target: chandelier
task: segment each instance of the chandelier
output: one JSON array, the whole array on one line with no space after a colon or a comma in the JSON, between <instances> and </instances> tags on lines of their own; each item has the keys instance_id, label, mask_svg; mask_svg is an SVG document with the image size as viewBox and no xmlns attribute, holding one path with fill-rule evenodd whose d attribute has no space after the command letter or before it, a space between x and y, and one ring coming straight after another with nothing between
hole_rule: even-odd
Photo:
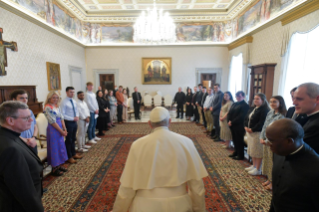
<instances>
[{"instance_id":1,"label":"chandelier","mask_svg":"<svg viewBox=\"0 0 319 212\"><path fill-rule=\"evenodd\" d=\"M150 44L163 44L174 43L176 40L176 27L172 19L166 11L163 15L163 10L157 10L156 5L155 0L154 0L153 9L151 10L148 8L146 12L144 10L138 18L134 26L134 34L133 39L135 43Z\"/></svg>"}]
</instances>

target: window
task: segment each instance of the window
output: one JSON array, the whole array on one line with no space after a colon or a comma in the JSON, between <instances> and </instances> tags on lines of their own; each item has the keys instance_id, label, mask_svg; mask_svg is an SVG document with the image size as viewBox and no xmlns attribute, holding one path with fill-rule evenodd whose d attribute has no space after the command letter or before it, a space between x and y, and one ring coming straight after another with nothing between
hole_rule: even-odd
<instances>
[{"instance_id":1,"label":"window","mask_svg":"<svg viewBox=\"0 0 319 212\"><path fill-rule=\"evenodd\" d=\"M290 90L295 87L301 84L306 82L310 82L319 83L318 53L319 45L319 26L313 30L307 33L297 33L292 36L287 54L287 61L284 69L283 80L283 96L285 100L287 107L292 106L292 100L290 94Z\"/></svg>"},{"instance_id":2,"label":"window","mask_svg":"<svg viewBox=\"0 0 319 212\"><path fill-rule=\"evenodd\" d=\"M233 96L235 96L236 92L242 90L242 84L243 66L243 57L242 53L237 56L233 56L231 62L230 70L229 85L228 87Z\"/></svg>"}]
</instances>

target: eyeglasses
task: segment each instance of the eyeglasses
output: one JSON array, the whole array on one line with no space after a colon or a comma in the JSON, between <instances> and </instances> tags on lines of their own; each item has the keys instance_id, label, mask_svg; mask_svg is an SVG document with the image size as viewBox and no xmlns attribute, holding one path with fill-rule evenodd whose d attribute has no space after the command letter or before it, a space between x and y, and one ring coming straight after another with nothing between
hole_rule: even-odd
<instances>
[{"instance_id":1,"label":"eyeglasses","mask_svg":"<svg viewBox=\"0 0 319 212\"><path fill-rule=\"evenodd\" d=\"M33 118L30 116L24 117L20 117L12 116L12 118L16 119L20 119L19 118L25 121L28 121Z\"/></svg>"}]
</instances>

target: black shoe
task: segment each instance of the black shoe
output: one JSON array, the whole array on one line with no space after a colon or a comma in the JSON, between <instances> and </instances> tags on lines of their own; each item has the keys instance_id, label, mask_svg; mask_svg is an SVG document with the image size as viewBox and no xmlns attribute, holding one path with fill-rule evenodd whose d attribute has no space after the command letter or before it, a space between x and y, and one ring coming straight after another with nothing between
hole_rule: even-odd
<instances>
[{"instance_id":1,"label":"black shoe","mask_svg":"<svg viewBox=\"0 0 319 212\"><path fill-rule=\"evenodd\" d=\"M106 134L102 133L98 133L98 136L104 136Z\"/></svg>"},{"instance_id":2,"label":"black shoe","mask_svg":"<svg viewBox=\"0 0 319 212\"><path fill-rule=\"evenodd\" d=\"M212 139L214 139L218 138L215 134L214 136L213 134Z\"/></svg>"},{"instance_id":3,"label":"black shoe","mask_svg":"<svg viewBox=\"0 0 319 212\"><path fill-rule=\"evenodd\" d=\"M222 141L218 136L217 138L213 138L214 142L221 142Z\"/></svg>"},{"instance_id":4,"label":"black shoe","mask_svg":"<svg viewBox=\"0 0 319 212\"><path fill-rule=\"evenodd\" d=\"M178 116L175 118L178 119L180 117Z\"/></svg>"},{"instance_id":5,"label":"black shoe","mask_svg":"<svg viewBox=\"0 0 319 212\"><path fill-rule=\"evenodd\" d=\"M228 156L232 158L234 157L237 157L237 154L232 154Z\"/></svg>"},{"instance_id":6,"label":"black shoe","mask_svg":"<svg viewBox=\"0 0 319 212\"><path fill-rule=\"evenodd\" d=\"M183 119L183 116L180 118Z\"/></svg>"},{"instance_id":7,"label":"black shoe","mask_svg":"<svg viewBox=\"0 0 319 212\"><path fill-rule=\"evenodd\" d=\"M234 157L232 157L232 159L237 160L244 160L244 157L236 156Z\"/></svg>"}]
</instances>

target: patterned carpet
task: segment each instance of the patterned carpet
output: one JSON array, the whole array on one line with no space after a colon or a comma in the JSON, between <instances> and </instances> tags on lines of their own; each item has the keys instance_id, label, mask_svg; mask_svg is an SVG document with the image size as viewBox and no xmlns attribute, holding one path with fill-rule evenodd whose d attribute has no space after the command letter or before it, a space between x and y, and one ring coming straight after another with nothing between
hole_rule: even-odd
<instances>
[{"instance_id":1,"label":"patterned carpet","mask_svg":"<svg viewBox=\"0 0 319 212\"><path fill-rule=\"evenodd\" d=\"M69 171L61 177L54 177L50 175L44 178L44 187L48 188L48 192L44 193L43 202L46 212L61 211L71 211L77 212L81 211L90 212L92 211L107 212L111 210L116 196L119 185L119 180L132 142L138 138L151 132L147 124L134 123L134 124L117 125L114 129L108 131L106 136L91 148L84 158L78 161L77 165L69 165ZM268 211L271 198L271 192L264 190L261 184L265 179L262 177L251 176L245 172L244 168L249 165L246 161L235 161L227 156L232 152L221 148L221 142L215 143L204 135L203 128L197 126L191 123L172 123L170 130L190 137L193 141L200 154L209 174L204 180L206 191L206 205L207 211L217 211L221 212L228 211Z\"/></svg>"}]
</instances>

